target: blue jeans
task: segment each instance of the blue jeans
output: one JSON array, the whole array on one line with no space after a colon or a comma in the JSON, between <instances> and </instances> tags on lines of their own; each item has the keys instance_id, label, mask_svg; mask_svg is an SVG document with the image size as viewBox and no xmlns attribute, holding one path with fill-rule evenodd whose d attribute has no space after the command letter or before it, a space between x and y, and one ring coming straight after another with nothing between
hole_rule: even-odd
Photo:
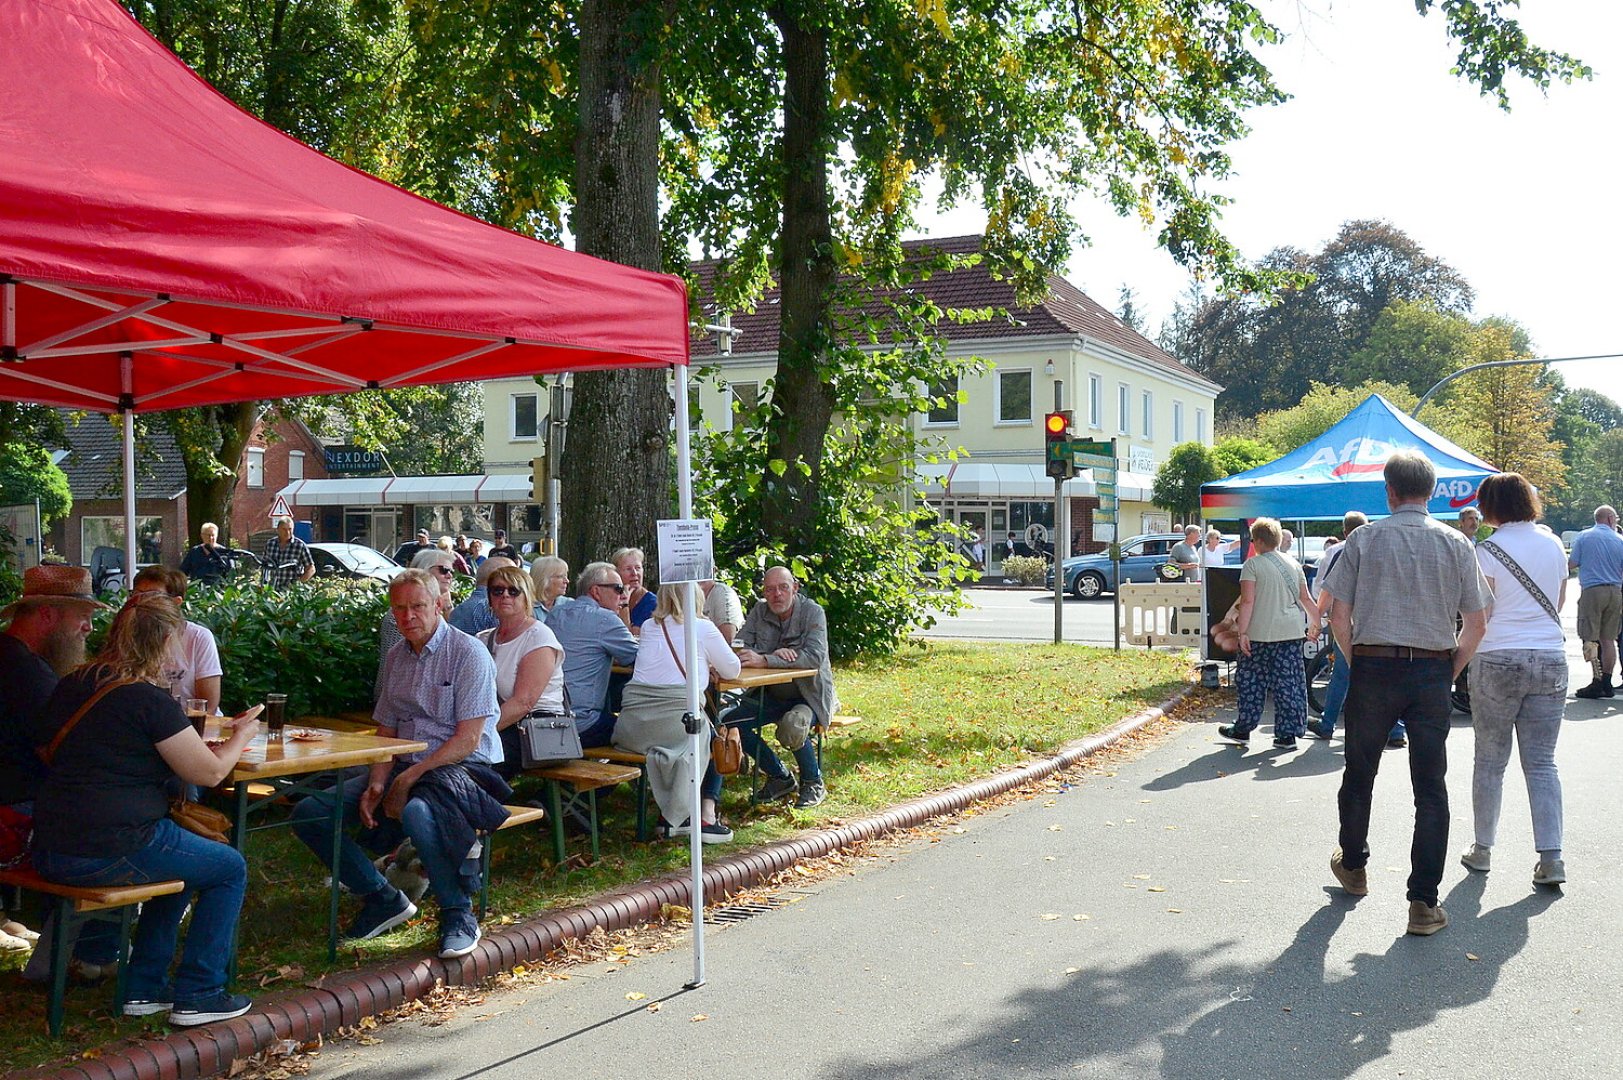
<instances>
[{"instance_id":1,"label":"blue jeans","mask_svg":"<svg viewBox=\"0 0 1623 1080\"><path fill-rule=\"evenodd\" d=\"M1563 718L1568 678L1568 663L1562 650L1505 650L1478 654L1472 661L1472 719L1476 736L1472 791L1476 843L1489 848L1495 843L1502 799L1504 775L1510 758L1513 738L1519 750L1530 803L1535 850L1559 858L1563 826L1562 790L1555 762L1555 749Z\"/></svg>"},{"instance_id":2,"label":"blue jeans","mask_svg":"<svg viewBox=\"0 0 1623 1080\"><path fill-rule=\"evenodd\" d=\"M235 848L190 833L166 818L158 822L147 845L131 855L113 858L71 856L45 851L34 852L34 866L45 879L73 886L135 884L178 879L185 881L186 890L146 901L137 922L128 972L127 995L130 1000L173 1000L178 1007L202 1002L223 991L246 883L246 863ZM192 893L197 894L182 955L170 992L169 968L175 952L182 917Z\"/></svg>"},{"instance_id":3,"label":"blue jeans","mask_svg":"<svg viewBox=\"0 0 1623 1080\"><path fill-rule=\"evenodd\" d=\"M466 852L446 852L441 845L431 808L423 800L410 798L401 814L401 825L417 851L441 911L471 908L470 899L462 884L461 871ZM298 802L292 813L292 829L326 867L332 872L330 820L334 800L342 799L343 828L359 819L358 804L369 783L369 776L358 776L346 782L341 788L313 794ZM353 894L365 898L392 888L352 835L342 836L337 872L339 879Z\"/></svg>"},{"instance_id":4,"label":"blue jeans","mask_svg":"<svg viewBox=\"0 0 1623 1080\"><path fill-rule=\"evenodd\" d=\"M1332 654L1331 678L1326 691L1326 701L1319 727L1325 736L1332 734L1343 709L1349 688L1351 667L1346 658L1341 656L1332 639L1327 647ZM1394 724L1389 734L1389 740L1406 737L1406 727L1403 719L1399 718Z\"/></svg>"},{"instance_id":5,"label":"blue jeans","mask_svg":"<svg viewBox=\"0 0 1623 1080\"><path fill-rule=\"evenodd\" d=\"M744 751L769 777L780 778L789 776L788 770L762 736L761 729L768 724L774 724L790 709L805 702L797 698L793 700L755 693L743 695L740 703L722 717L722 723L734 724L739 728ZM815 736L810 734L802 747L794 752L801 783L820 782L822 778L816 752Z\"/></svg>"},{"instance_id":6,"label":"blue jeans","mask_svg":"<svg viewBox=\"0 0 1623 1080\"><path fill-rule=\"evenodd\" d=\"M1364 868L1369 858L1367 843L1374 782L1394 721L1406 720L1410 746L1408 757L1416 812L1407 898L1435 905L1444 868L1449 827L1446 744L1451 709L1452 661L1444 658L1405 659L1363 656L1353 658L1346 708L1346 764L1338 798L1343 864L1349 869Z\"/></svg>"}]
</instances>

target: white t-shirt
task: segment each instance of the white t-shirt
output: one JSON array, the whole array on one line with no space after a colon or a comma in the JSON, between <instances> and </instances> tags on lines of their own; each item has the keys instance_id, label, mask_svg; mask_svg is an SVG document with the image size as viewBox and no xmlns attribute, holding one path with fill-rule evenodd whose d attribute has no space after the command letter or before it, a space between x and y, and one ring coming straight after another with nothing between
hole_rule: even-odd
<instances>
[{"instance_id":1,"label":"white t-shirt","mask_svg":"<svg viewBox=\"0 0 1623 1080\"><path fill-rule=\"evenodd\" d=\"M549 713L563 713L563 659L564 651L554 633L543 623L538 621L513 640L495 645L494 655L498 698L504 702L513 695L521 659L538 648L550 648L557 651L557 659L550 678L533 708ZM492 628L477 635L487 648L499 628Z\"/></svg>"},{"instance_id":2,"label":"white t-shirt","mask_svg":"<svg viewBox=\"0 0 1623 1080\"><path fill-rule=\"evenodd\" d=\"M177 698L182 699L197 697L196 684L198 680L223 675L215 638L209 629L187 620L182 633L173 646L164 666L163 675Z\"/></svg>"},{"instance_id":3,"label":"white t-shirt","mask_svg":"<svg viewBox=\"0 0 1623 1080\"><path fill-rule=\"evenodd\" d=\"M1217 548L1213 550L1202 544L1200 548L1201 562L1204 567L1219 567L1227 565L1226 560L1227 551L1224 543L1220 542Z\"/></svg>"},{"instance_id":4,"label":"white t-shirt","mask_svg":"<svg viewBox=\"0 0 1623 1080\"><path fill-rule=\"evenodd\" d=\"M653 685L683 685L687 681L676 658L684 648L684 624L673 617L665 620L663 629L669 631L669 647L660 623L652 619L645 623L631 682ZM741 662L714 624L707 619L700 619L697 623L699 651L698 667L701 680L707 683L712 668L723 678L734 678L741 672Z\"/></svg>"},{"instance_id":5,"label":"white t-shirt","mask_svg":"<svg viewBox=\"0 0 1623 1080\"><path fill-rule=\"evenodd\" d=\"M706 619L717 625L725 623L732 626L735 633L741 628L744 621L744 615L738 595L730 586L718 580L713 584L709 594L705 597L703 613Z\"/></svg>"},{"instance_id":6,"label":"white t-shirt","mask_svg":"<svg viewBox=\"0 0 1623 1080\"><path fill-rule=\"evenodd\" d=\"M1486 632L1477 652L1513 650L1560 650L1564 648L1563 630L1490 551L1478 544L1474 552L1483 575L1493 581L1494 600ZM1500 526L1490 539L1504 549L1554 604L1559 604L1561 586L1568 576L1566 552L1561 542L1547 527L1530 522L1519 522Z\"/></svg>"}]
</instances>

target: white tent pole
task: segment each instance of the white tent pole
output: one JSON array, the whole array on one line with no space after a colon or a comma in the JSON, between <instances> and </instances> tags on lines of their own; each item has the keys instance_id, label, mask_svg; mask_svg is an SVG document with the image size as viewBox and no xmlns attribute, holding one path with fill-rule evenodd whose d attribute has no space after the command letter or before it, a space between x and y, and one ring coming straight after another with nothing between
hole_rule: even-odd
<instances>
[{"instance_id":1,"label":"white tent pole","mask_svg":"<svg viewBox=\"0 0 1623 1080\"><path fill-rule=\"evenodd\" d=\"M133 354L126 352L120 355L121 393L120 409L122 424L125 537L124 552L124 575L123 584L126 591L131 590L136 570L135 554L136 550L135 523L136 519L135 446L133 415Z\"/></svg>"},{"instance_id":2,"label":"white tent pole","mask_svg":"<svg viewBox=\"0 0 1623 1080\"><path fill-rule=\"evenodd\" d=\"M703 685L699 682L697 624L701 609L698 582L689 581L684 584L684 650L687 679L687 713L700 721L691 737L690 751L693 763L690 808L690 859L692 874L691 897L694 950L694 975L687 988L697 988L705 983L703 922L704 912L701 794L702 769L698 763L708 760L704 741L710 736L702 702ZM689 411L688 368L683 364L674 367L677 464L680 519L689 520L693 515Z\"/></svg>"}]
</instances>

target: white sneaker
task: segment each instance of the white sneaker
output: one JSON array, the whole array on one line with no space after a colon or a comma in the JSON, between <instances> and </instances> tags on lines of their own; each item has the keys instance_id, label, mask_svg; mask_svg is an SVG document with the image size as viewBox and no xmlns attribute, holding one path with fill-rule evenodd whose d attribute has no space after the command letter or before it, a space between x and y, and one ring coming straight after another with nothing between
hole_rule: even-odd
<instances>
[{"instance_id":1,"label":"white sneaker","mask_svg":"<svg viewBox=\"0 0 1623 1080\"><path fill-rule=\"evenodd\" d=\"M1491 859L1491 852L1489 848L1474 842L1461 856L1461 863L1470 870L1484 873L1490 871Z\"/></svg>"}]
</instances>

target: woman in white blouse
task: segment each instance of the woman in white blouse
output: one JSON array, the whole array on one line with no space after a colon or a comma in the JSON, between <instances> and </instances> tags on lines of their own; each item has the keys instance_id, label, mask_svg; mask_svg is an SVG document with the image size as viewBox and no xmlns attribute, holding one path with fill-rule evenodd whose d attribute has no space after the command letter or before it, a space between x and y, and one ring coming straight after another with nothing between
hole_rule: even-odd
<instances>
[{"instance_id":1,"label":"woman in white blouse","mask_svg":"<svg viewBox=\"0 0 1623 1080\"><path fill-rule=\"evenodd\" d=\"M556 716L564 713L563 649L552 631L534 616L534 597L530 574L520 566L506 566L491 572L486 589L491 610L498 620L496 627L478 634L495 660L498 698L500 702L498 729L503 747L504 761L498 771L510 778L522 768L517 722L533 712Z\"/></svg>"},{"instance_id":2,"label":"woman in white blouse","mask_svg":"<svg viewBox=\"0 0 1623 1080\"><path fill-rule=\"evenodd\" d=\"M686 583L661 585L653 614L643 626L634 672L626 687L612 742L617 748L646 755L650 789L666 823L682 822L665 828L668 836L687 836L690 831L690 807L693 764L689 751L692 740L681 721L688 708L684 637L688 617ZM741 670L740 660L715 626L701 615L694 616L698 639L697 674L702 683L707 684L713 672L723 678L735 678ZM732 831L718 820L721 778L709 764L709 740L702 743L701 838L704 843L721 843L733 839Z\"/></svg>"}]
</instances>

